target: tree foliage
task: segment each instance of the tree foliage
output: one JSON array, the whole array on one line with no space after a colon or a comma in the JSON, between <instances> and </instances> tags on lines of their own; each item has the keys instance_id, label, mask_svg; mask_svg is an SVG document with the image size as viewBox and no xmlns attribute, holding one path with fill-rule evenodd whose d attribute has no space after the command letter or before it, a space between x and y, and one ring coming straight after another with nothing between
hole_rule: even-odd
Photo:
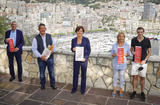
<instances>
[{"instance_id":1,"label":"tree foliage","mask_svg":"<svg viewBox=\"0 0 160 105\"><path fill-rule=\"evenodd\" d=\"M158 4L160 4L160 0L151 0L151 2Z\"/></svg>"},{"instance_id":2,"label":"tree foliage","mask_svg":"<svg viewBox=\"0 0 160 105\"><path fill-rule=\"evenodd\" d=\"M6 30L10 29L9 28L9 24L7 23L9 23L9 19L4 16L0 17L0 44L5 43L3 41L4 39Z\"/></svg>"}]
</instances>

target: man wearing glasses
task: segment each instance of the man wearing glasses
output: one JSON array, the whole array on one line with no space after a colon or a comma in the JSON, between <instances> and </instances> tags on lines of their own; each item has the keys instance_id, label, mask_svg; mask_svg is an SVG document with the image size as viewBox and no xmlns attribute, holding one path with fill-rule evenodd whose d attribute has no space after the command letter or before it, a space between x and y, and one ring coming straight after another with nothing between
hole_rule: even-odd
<instances>
[{"instance_id":1,"label":"man wearing glasses","mask_svg":"<svg viewBox=\"0 0 160 105\"><path fill-rule=\"evenodd\" d=\"M18 74L18 78L19 82L22 82L22 56L21 58L22 52L22 47L24 44L24 40L22 31L21 31L17 29L16 30L17 26L16 21L13 21L11 24L11 30L6 31L5 35L5 39L4 41L6 45L7 43L7 53L9 62L9 66L11 78L9 80L10 82L14 80L15 79L14 64L14 55L15 57L17 62ZM11 39L13 42L12 47L13 45L13 50L11 51L9 47L10 47L9 42Z\"/></svg>"}]
</instances>

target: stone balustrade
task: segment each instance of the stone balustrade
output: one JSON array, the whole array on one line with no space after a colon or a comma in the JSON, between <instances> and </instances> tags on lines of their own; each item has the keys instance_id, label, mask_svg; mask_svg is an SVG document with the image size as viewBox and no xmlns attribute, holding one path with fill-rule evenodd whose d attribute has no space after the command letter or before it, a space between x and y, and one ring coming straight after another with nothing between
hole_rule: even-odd
<instances>
[{"instance_id":1,"label":"stone balustrade","mask_svg":"<svg viewBox=\"0 0 160 105\"><path fill-rule=\"evenodd\" d=\"M97 88L109 89L109 90L113 88L112 85L113 72L112 67L112 59L111 55L105 54L91 54L91 55L88 62L87 77L87 86L89 86ZM69 52L61 51L56 51L54 55L54 61L55 77L57 82L60 82L70 84L72 83L73 75L73 53ZM150 57L148 64L148 68L147 73L145 87L145 93L155 95L159 95L160 97L160 59L157 57ZM34 78L39 78L39 70L36 58L35 57L32 52L31 47L26 47L22 48L24 49L22 57L23 63L22 61L23 67L23 76ZM9 74L8 61L5 46L1 45L3 46L0 46L0 72ZM132 78L130 74L131 66L131 58L129 58L127 62L128 66L125 75L125 83L124 90L127 91L131 92L132 90ZM46 77L49 79L48 71L46 69ZM140 92L140 85L138 85L138 92ZM15 62L15 72L17 69L16 63ZM80 77L79 79L79 85L80 83Z\"/></svg>"}]
</instances>

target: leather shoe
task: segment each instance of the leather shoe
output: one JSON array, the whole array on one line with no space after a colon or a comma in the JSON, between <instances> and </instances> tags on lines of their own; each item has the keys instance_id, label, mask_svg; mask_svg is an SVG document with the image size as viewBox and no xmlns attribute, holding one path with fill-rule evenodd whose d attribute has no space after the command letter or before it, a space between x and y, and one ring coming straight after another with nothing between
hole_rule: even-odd
<instances>
[{"instance_id":1,"label":"leather shoe","mask_svg":"<svg viewBox=\"0 0 160 105\"><path fill-rule=\"evenodd\" d=\"M41 90L45 89L45 85L41 85Z\"/></svg>"},{"instance_id":2,"label":"leather shoe","mask_svg":"<svg viewBox=\"0 0 160 105\"><path fill-rule=\"evenodd\" d=\"M22 79L18 79L20 83L21 81L22 83Z\"/></svg>"},{"instance_id":3,"label":"leather shoe","mask_svg":"<svg viewBox=\"0 0 160 105\"><path fill-rule=\"evenodd\" d=\"M16 78L14 77L12 77L8 80L11 82Z\"/></svg>"},{"instance_id":4,"label":"leather shoe","mask_svg":"<svg viewBox=\"0 0 160 105\"><path fill-rule=\"evenodd\" d=\"M50 85L52 89L56 89L56 86L54 85Z\"/></svg>"},{"instance_id":5,"label":"leather shoe","mask_svg":"<svg viewBox=\"0 0 160 105\"><path fill-rule=\"evenodd\" d=\"M77 90L72 90L71 93L72 94L76 93Z\"/></svg>"},{"instance_id":6,"label":"leather shoe","mask_svg":"<svg viewBox=\"0 0 160 105\"><path fill-rule=\"evenodd\" d=\"M85 93L85 91L81 91L81 94L84 95Z\"/></svg>"}]
</instances>

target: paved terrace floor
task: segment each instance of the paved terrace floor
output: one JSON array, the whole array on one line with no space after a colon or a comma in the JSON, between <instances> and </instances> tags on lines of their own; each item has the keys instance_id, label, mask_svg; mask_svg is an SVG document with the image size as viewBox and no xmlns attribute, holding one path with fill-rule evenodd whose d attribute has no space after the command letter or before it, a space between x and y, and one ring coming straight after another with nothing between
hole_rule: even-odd
<instances>
[{"instance_id":1,"label":"paved terrace floor","mask_svg":"<svg viewBox=\"0 0 160 105\"><path fill-rule=\"evenodd\" d=\"M58 89L54 90L49 87L49 83L46 84L46 89L41 91L39 83L39 79L29 78L23 78L23 82L18 82L17 79L12 82L8 82L9 78L9 75L4 74L0 73L0 105L160 105L160 97L156 96L153 96L149 95L146 102L143 102L139 99L140 95L137 95L135 99L131 100L129 99L130 93L124 93L124 95L122 98L117 95L114 99L111 95L112 91L108 90L101 89L89 87L87 87L85 95L81 95L79 91L77 93L73 94L69 93L71 92L72 85L70 84L56 83Z\"/></svg>"}]
</instances>

